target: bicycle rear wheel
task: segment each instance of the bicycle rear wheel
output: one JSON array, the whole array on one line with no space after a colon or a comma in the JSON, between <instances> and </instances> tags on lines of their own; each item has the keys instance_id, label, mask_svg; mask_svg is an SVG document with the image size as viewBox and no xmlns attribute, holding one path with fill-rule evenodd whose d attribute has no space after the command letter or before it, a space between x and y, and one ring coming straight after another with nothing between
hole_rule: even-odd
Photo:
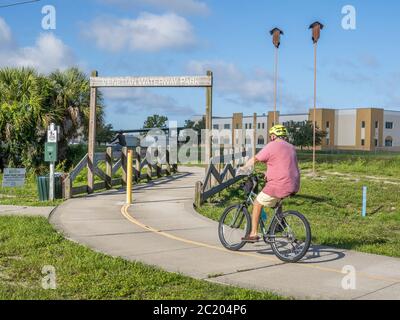
<instances>
[{"instance_id":1,"label":"bicycle rear wheel","mask_svg":"<svg viewBox=\"0 0 400 320\"><path fill-rule=\"evenodd\" d=\"M227 249L233 251L238 251L247 243L242 241L242 239L250 234L251 222L251 218L248 212L246 207L242 205L235 205L226 209L220 219L219 226L219 238L223 246Z\"/></svg>"},{"instance_id":2,"label":"bicycle rear wheel","mask_svg":"<svg viewBox=\"0 0 400 320\"><path fill-rule=\"evenodd\" d=\"M303 258L309 249L311 242L311 229L309 223L305 217L298 212L292 211L282 213L281 217L275 217L270 229L270 238L272 241L271 246L273 251L278 258L284 262L293 263L297 262Z\"/></svg>"}]
</instances>

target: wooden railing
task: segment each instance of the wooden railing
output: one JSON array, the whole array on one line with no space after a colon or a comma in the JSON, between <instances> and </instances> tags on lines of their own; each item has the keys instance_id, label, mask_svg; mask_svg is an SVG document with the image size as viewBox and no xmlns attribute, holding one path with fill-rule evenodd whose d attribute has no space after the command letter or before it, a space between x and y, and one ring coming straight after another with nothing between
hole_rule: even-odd
<instances>
[{"instance_id":1,"label":"wooden railing","mask_svg":"<svg viewBox=\"0 0 400 320\"><path fill-rule=\"evenodd\" d=\"M236 175L237 168L244 164L247 159L246 152L242 152L232 155L226 155L223 157L218 157L212 158L206 170L205 180L196 182L195 191L195 200L194 204L196 207L200 207L210 198L216 194L221 192L245 177ZM233 157L233 160L226 164L224 160L227 157Z\"/></svg>"},{"instance_id":2,"label":"wooden railing","mask_svg":"<svg viewBox=\"0 0 400 320\"><path fill-rule=\"evenodd\" d=\"M122 152L113 152L113 148L107 148L106 153L96 153L95 157L94 170L95 175L102 180L94 184L94 191L102 190L104 189L108 190L118 186L126 186L127 178L127 157L128 149L123 147ZM150 164L146 157L146 149L136 148L133 153L134 157L133 166L133 180L138 183L144 180L150 181L154 178L159 178L166 175L170 175L177 172L177 164L170 164L168 151L167 151L165 163ZM78 176L88 165L88 155L86 155L79 163L66 177L63 182L63 195L64 199L69 199L76 195L88 193L88 185L74 187L73 184ZM119 169L122 169L122 176L119 178L114 178ZM105 171L98 167L100 162L105 162Z\"/></svg>"}]
</instances>

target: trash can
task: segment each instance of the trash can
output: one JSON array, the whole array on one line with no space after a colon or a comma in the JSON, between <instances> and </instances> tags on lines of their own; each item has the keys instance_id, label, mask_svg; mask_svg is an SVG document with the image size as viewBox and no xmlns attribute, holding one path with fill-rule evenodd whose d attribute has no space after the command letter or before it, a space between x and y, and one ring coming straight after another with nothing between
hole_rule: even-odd
<instances>
[{"instance_id":1,"label":"trash can","mask_svg":"<svg viewBox=\"0 0 400 320\"><path fill-rule=\"evenodd\" d=\"M37 179L37 184L39 201L49 201L49 176L38 176ZM57 173L54 177L54 195L55 199L61 199L63 198L62 189L62 174Z\"/></svg>"}]
</instances>

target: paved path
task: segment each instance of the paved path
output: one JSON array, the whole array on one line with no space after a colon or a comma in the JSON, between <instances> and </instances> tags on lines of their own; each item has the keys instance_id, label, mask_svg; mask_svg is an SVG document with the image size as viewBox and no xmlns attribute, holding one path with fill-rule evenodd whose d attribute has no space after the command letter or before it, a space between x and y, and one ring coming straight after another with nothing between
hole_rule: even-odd
<instances>
[{"instance_id":1,"label":"paved path","mask_svg":"<svg viewBox=\"0 0 400 320\"><path fill-rule=\"evenodd\" d=\"M197 214L192 206L194 191L194 182L202 178L203 170L198 168L180 168L181 172L177 177L164 179L153 184L139 187L134 192L135 204L129 208L124 206L124 193L115 191L110 193L94 195L89 197L73 199L58 207L51 217L51 222L69 238L106 254L161 267L172 272L179 272L192 277L220 283L255 289L272 291L287 296L306 299L400 299L400 259L358 253L350 251L319 247L313 247L309 254L301 264L284 264L275 258L269 247L263 244L249 245L242 251L237 253L229 252L222 248L218 240L216 223ZM342 272L344 266L354 266L356 273L356 290L343 290L342 283L345 276Z\"/></svg>"},{"instance_id":2,"label":"paved path","mask_svg":"<svg viewBox=\"0 0 400 320\"><path fill-rule=\"evenodd\" d=\"M4 205L0 205L0 216L39 216L47 218L49 217L51 213L55 208L56 207L38 207L20 206Z\"/></svg>"}]
</instances>

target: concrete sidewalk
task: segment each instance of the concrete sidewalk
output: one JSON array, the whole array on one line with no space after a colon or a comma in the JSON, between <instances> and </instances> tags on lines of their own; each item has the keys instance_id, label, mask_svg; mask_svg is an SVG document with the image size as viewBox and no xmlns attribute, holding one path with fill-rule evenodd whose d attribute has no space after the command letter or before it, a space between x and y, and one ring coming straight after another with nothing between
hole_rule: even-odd
<instances>
[{"instance_id":1,"label":"concrete sidewalk","mask_svg":"<svg viewBox=\"0 0 400 320\"><path fill-rule=\"evenodd\" d=\"M39 216L47 218L49 218L49 217L51 213L55 208L56 207L40 207L20 206L4 205L0 205L0 216Z\"/></svg>"},{"instance_id":2,"label":"concrete sidewalk","mask_svg":"<svg viewBox=\"0 0 400 320\"><path fill-rule=\"evenodd\" d=\"M219 242L216 223L197 214L192 206L195 182L201 178L205 170L198 168L180 168L181 173L174 177L163 179L154 183L136 188L134 194L134 205L129 208L123 207L125 196L123 192L116 191L68 201L56 209L50 221L70 239L86 245L93 249L110 255L157 266L172 272L179 272L192 277L225 284L255 289L272 291L279 294L304 299L400 299L400 259L393 258L322 247L313 247L305 259L300 264L284 264L275 257L268 246L264 244L249 245L238 253L226 251ZM342 286L346 274L342 273L342 269L349 266L356 270L356 289L346 291Z\"/></svg>"}]
</instances>

